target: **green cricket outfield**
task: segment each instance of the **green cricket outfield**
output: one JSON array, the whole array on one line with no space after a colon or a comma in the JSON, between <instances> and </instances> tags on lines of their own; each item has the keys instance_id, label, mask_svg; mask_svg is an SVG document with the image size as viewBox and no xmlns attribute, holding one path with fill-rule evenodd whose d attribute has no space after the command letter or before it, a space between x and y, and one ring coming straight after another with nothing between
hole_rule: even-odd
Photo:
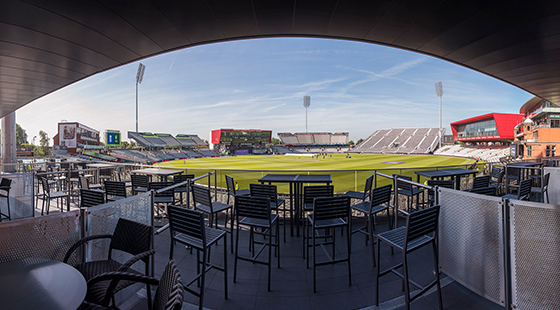
<instances>
[{"instance_id":1,"label":"green cricket outfield","mask_svg":"<svg viewBox=\"0 0 560 310\"><path fill-rule=\"evenodd\" d=\"M189 174L201 175L213 170L218 170L218 186L225 187L224 174L232 175L241 188L248 188L248 183L256 183L259 178L269 173L331 174L336 192L343 192L349 190L359 190L366 178L372 174L374 169L389 175L395 173L413 176L415 181L414 171L419 169L409 169L420 167L424 170L429 167L444 166L467 165L475 161L471 159L437 156L411 155L375 155L351 154L351 158L347 158L346 154L329 154L325 156L313 157L303 156L269 155L254 155L178 160L160 163L158 166L181 169L186 169ZM280 192L288 192L287 185L278 184ZM381 177L378 182L382 184L386 183Z\"/></svg>"}]
</instances>

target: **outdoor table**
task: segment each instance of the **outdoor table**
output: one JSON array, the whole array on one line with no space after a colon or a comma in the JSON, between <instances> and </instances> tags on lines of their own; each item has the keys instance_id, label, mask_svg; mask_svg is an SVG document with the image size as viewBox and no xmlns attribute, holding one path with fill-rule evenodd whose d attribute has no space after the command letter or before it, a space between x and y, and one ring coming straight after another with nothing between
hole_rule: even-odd
<instances>
[{"instance_id":1,"label":"outdoor table","mask_svg":"<svg viewBox=\"0 0 560 310\"><path fill-rule=\"evenodd\" d=\"M417 183L420 183L420 176L423 176L427 178L434 179L442 179L450 176L455 183L455 189L460 190L460 178L463 176L474 175L479 172L476 170L472 170L461 168L454 168L452 169L431 170L423 171L415 171L415 174L417 174Z\"/></svg>"},{"instance_id":2,"label":"outdoor table","mask_svg":"<svg viewBox=\"0 0 560 310\"><path fill-rule=\"evenodd\" d=\"M130 173L133 174L145 174L151 176L158 176L160 177L160 181L166 181L168 177L176 174L180 174L185 171L183 170L162 169L158 168L147 168L143 169L140 169L131 171Z\"/></svg>"},{"instance_id":3,"label":"outdoor table","mask_svg":"<svg viewBox=\"0 0 560 310\"><path fill-rule=\"evenodd\" d=\"M67 310L75 310L83 301L85 297L87 289L87 285L85 279L79 271L71 266L61 262L40 258L26 258L8 262L0 263L0 304L2 309L16 309L20 310L33 309L38 309L47 310L53 309Z\"/></svg>"},{"instance_id":4,"label":"outdoor table","mask_svg":"<svg viewBox=\"0 0 560 310\"><path fill-rule=\"evenodd\" d=\"M293 237L294 215L298 220L302 216L303 202L302 203L303 185L305 183L324 183L328 185L332 183L332 175L311 175L289 174L267 174L258 180L261 184L268 183L268 184L275 183L289 183L290 189L290 232ZM299 222L296 227L298 237L300 234L300 228Z\"/></svg>"}]
</instances>

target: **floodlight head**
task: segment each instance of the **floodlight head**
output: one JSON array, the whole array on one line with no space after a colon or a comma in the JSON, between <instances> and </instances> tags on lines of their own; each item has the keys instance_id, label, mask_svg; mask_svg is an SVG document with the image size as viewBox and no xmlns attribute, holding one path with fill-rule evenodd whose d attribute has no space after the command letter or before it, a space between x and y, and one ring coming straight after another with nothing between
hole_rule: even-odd
<instances>
[{"instance_id":1,"label":"floodlight head","mask_svg":"<svg viewBox=\"0 0 560 310\"><path fill-rule=\"evenodd\" d=\"M436 83L435 84L436 95L439 97L442 97L443 93L442 83L441 81Z\"/></svg>"},{"instance_id":2,"label":"floodlight head","mask_svg":"<svg viewBox=\"0 0 560 310\"><path fill-rule=\"evenodd\" d=\"M143 79L144 72L146 67L141 62L138 67L138 69L136 79L137 84L141 84L141 83Z\"/></svg>"},{"instance_id":3,"label":"floodlight head","mask_svg":"<svg viewBox=\"0 0 560 310\"><path fill-rule=\"evenodd\" d=\"M304 96L303 101L303 105L306 109L307 108L310 106L310 96Z\"/></svg>"}]
</instances>

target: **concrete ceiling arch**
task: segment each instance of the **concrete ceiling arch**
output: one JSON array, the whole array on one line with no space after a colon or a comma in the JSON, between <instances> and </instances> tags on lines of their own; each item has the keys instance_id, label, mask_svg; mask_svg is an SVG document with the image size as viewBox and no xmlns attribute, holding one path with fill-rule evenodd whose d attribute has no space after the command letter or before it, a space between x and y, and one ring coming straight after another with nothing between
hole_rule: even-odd
<instances>
[{"instance_id":1,"label":"concrete ceiling arch","mask_svg":"<svg viewBox=\"0 0 560 310\"><path fill-rule=\"evenodd\" d=\"M543 0L529 1L499 1L477 0L466 1L370 0L205 0L184 1L162 0L103 0L93 1L49 0L5 0L0 3L0 116L6 115L36 99L89 76L144 58L171 51L198 45L238 39L289 36L345 39L386 45L434 56L478 71L502 80L552 102L560 103L560 2Z\"/></svg>"}]
</instances>

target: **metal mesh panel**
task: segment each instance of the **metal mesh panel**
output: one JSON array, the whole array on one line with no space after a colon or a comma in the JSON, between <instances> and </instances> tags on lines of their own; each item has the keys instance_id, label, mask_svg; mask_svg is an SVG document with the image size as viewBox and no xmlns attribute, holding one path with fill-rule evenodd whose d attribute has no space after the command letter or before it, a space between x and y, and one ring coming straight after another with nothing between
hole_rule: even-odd
<instances>
[{"instance_id":1,"label":"metal mesh panel","mask_svg":"<svg viewBox=\"0 0 560 310\"><path fill-rule=\"evenodd\" d=\"M513 307L521 310L530 309L560 309L560 297L558 293L560 289L560 283L557 278L560 268L560 205L553 205L520 201L510 201L510 238L512 297Z\"/></svg>"},{"instance_id":2,"label":"metal mesh panel","mask_svg":"<svg viewBox=\"0 0 560 310\"><path fill-rule=\"evenodd\" d=\"M151 192L141 194L129 197L125 199L89 208L86 213L86 236L105 234L112 234L114 231L119 218L124 218L152 226L153 222L151 199ZM87 253L87 260L106 260L110 241L105 239L90 242ZM115 297L118 306L127 300L145 286L141 284L135 284L119 292ZM115 250L112 255L112 259L122 263L132 257L130 254ZM145 273L145 264L141 260L131 267L141 273Z\"/></svg>"},{"instance_id":3,"label":"metal mesh panel","mask_svg":"<svg viewBox=\"0 0 560 310\"><path fill-rule=\"evenodd\" d=\"M18 173L16 174L2 174L1 178L7 178L12 180L10 192L10 214L12 220L32 217L34 216L33 203L33 173ZM7 214L7 205L6 201L3 197L0 201L0 208L3 214Z\"/></svg>"},{"instance_id":4,"label":"metal mesh panel","mask_svg":"<svg viewBox=\"0 0 560 310\"><path fill-rule=\"evenodd\" d=\"M71 211L63 213L50 215L36 218L32 218L0 223L0 262L5 262L19 259L32 257L49 259L62 261L67 251L80 237L79 233L80 229L79 224L79 211ZM75 263L75 256L68 262L71 264Z\"/></svg>"},{"instance_id":5,"label":"metal mesh panel","mask_svg":"<svg viewBox=\"0 0 560 310\"><path fill-rule=\"evenodd\" d=\"M440 264L442 271L455 280L480 295L496 303L505 305L505 297L503 245L503 233L501 217L502 209L502 198L481 195L442 188L439 190L441 207L439 229L439 242Z\"/></svg>"}]
</instances>

